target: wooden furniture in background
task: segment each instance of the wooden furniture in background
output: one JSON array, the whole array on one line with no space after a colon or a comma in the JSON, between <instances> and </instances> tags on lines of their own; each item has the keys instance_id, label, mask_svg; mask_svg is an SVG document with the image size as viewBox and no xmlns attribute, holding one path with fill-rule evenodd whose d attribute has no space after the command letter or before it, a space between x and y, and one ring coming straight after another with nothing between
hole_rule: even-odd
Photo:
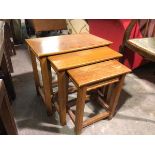
<instances>
[{"instance_id":1,"label":"wooden furniture in background","mask_svg":"<svg viewBox=\"0 0 155 155\"><path fill-rule=\"evenodd\" d=\"M56 104L57 109L59 109L60 122L63 124L66 124L66 109L68 90L68 79L66 73L67 70L83 66L108 60L113 59L119 59L122 55L106 46L105 47L101 47L89 49L87 50L79 51L71 53L62 54L48 57L48 59L51 63L52 68L54 69L57 74L58 80L58 107Z\"/></svg>"},{"instance_id":2,"label":"wooden furniture in background","mask_svg":"<svg viewBox=\"0 0 155 155\"><path fill-rule=\"evenodd\" d=\"M122 45L120 47L120 52L123 54L125 54L126 50L126 46L127 47L132 50L135 51L146 59L153 61L155 61L155 21L153 24L149 18L146 22L143 27L143 38L136 38L130 39L130 35L134 26L134 25L139 21L135 19L133 20L132 20L127 29L124 36ZM151 35L150 33L149 33L151 29L152 29Z\"/></svg>"},{"instance_id":3,"label":"wooden furniture in background","mask_svg":"<svg viewBox=\"0 0 155 155\"><path fill-rule=\"evenodd\" d=\"M5 86L6 86L10 101L12 100L10 99L15 99L16 96L13 84L11 75L10 73L8 61L6 55L10 56L9 55L6 47L6 43L7 44L4 37L5 35L4 33L6 29L4 29L5 23L4 21L0 21L0 37L1 35L0 40L0 79L3 79L5 84Z\"/></svg>"},{"instance_id":4,"label":"wooden furniture in background","mask_svg":"<svg viewBox=\"0 0 155 155\"><path fill-rule=\"evenodd\" d=\"M15 49L14 44L13 36L11 28L10 23L11 20L0 20L1 29L3 29L3 36L1 36L4 40L5 50L5 54L4 52L8 66L8 68L11 74L13 72L13 68L11 58L11 56L15 55L16 53ZM1 27L3 24L3 28Z\"/></svg>"},{"instance_id":5,"label":"wooden furniture in background","mask_svg":"<svg viewBox=\"0 0 155 155\"><path fill-rule=\"evenodd\" d=\"M68 73L71 80L75 85L77 89L77 97L76 108L75 117L73 113L73 112L70 111L69 113L72 119L75 124L75 130L76 134L80 134L83 127L85 127L95 122L105 118L109 117L110 120L114 115L117 104L118 99L120 94L125 76L129 71L130 73L130 69L129 69L115 60L110 60L108 61L94 64L69 70L66 72ZM103 87L103 86L108 85L112 85L110 84L114 84L114 87L112 91L111 96L109 103L106 103L102 101L102 104L106 111L98 114L88 119L83 122L84 109L86 97L86 92L92 90Z\"/></svg>"},{"instance_id":6,"label":"wooden furniture in background","mask_svg":"<svg viewBox=\"0 0 155 155\"><path fill-rule=\"evenodd\" d=\"M4 25L5 33L4 31L5 35L5 38L7 42L8 45L7 46L9 47L8 51L9 49L8 53L9 52L11 56L16 54L16 51L14 45L15 45L14 42L14 37L12 24L12 20L10 19L0 19L1 24L3 21L5 24L4 23L5 27Z\"/></svg>"},{"instance_id":7,"label":"wooden furniture in background","mask_svg":"<svg viewBox=\"0 0 155 155\"><path fill-rule=\"evenodd\" d=\"M29 29L33 29L29 31L34 31L35 35L38 37L39 37L41 32L46 32L60 30L66 30L67 28L66 22L65 19L30 19L32 20L28 19L30 20L26 20L26 22L29 27Z\"/></svg>"},{"instance_id":8,"label":"wooden furniture in background","mask_svg":"<svg viewBox=\"0 0 155 155\"><path fill-rule=\"evenodd\" d=\"M5 130L5 133L11 135L17 134L17 130L13 115L11 108L11 106L9 100L8 95L6 91L4 83L2 79L0 79L0 122L3 124L0 126L3 126Z\"/></svg>"},{"instance_id":9,"label":"wooden furniture in background","mask_svg":"<svg viewBox=\"0 0 155 155\"><path fill-rule=\"evenodd\" d=\"M10 101L15 99L16 97L16 95L12 79L10 72L8 69L7 63L4 55L3 54L2 60L0 66L0 79L3 79L5 84L5 86L6 86Z\"/></svg>"},{"instance_id":10,"label":"wooden furniture in background","mask_svg":"<svg viewBox=\"0 0 155 155\"><path fill-rule=\"evenodd\" d=\"M112 48L114 50L119 51L120 48L119 48L122 43L123 39L125 36L129 26L132 20L130 19L87 19L88 22L90 33L95 35L112 41L114 43L109 47ZM124 53L123 54L123 59L122 57L123 63L123 64L130 68L131 69L135 69L139 67L143 64L144 60L143 57L138 54L137 51L134 50L134 51L128 48L126 48ZM131 32L130 34L130 38L142 38L144 34L145 30L146 23L146 19L140 19L133 27ZM154 20L151 20L151 24L153 21Z\"/></svg>"},{"instance_id":11,"label":"wooden furniture in background","mask_svg":"<svg viewBox=\"0 0 155 155\"><path fill-rule=\"evenodd\" d=\"M53 94L52 93L51 87L52 85L51 80L51 76L50 65L48 65L47 58L49 56L66 53L73 52L80 50L104 46L112 44L111 43L111 42L101 38L95 36L90 34L77 34L73 35L66 35L49 37L41 38L27 39L26 41L31 55L34 77L37 93L41 95L46 106L48 114L52 114L52 105L51 98ZM41 66L41 70L43 83L43 87L42 88L39 82L39 79L36 61L36 57L39 61Z\"/></svg>"},{"instance_id":12,"label":"wooden furniture in background","mask_svg":"<svg viewBox=\"0 0 155 155\"><path fill-rule=\"evenodd\" d=\"M11 56L16 54L13 42L13 39L12 41L10 34L11 36L11 31L8 23L6 22L5 21L4 32L4 39L5 51L4 55L5 54L6 59L8 66L8 68L11 74L13 72L13 68L11 58Z\"/></svg>"},{"instance_id":13,"label":"wooden furniture in background","mask_svg":"<svg viewBox=\"0 0 155 155\"><path fill-rule=\"evenodd\" d=\"M153 38L145 38L133 39L129 39L128 42L128 47L134 49L142 56L146 59L151 61L155 61L155 37L151 37Z\"/></svg>"}]
</instances>

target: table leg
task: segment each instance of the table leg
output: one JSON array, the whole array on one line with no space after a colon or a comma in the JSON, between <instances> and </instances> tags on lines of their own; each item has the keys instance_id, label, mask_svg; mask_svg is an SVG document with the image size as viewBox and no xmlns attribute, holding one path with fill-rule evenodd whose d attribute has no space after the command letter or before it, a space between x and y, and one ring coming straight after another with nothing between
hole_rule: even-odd
<instances>
[{"instance_id":1,"label":"table leg","mask_svg":"<svg viewBox=\"0 0 155 155\"><path fill-rule=\"evenodd\" d=\"M44 98L44 102L46 106L48 114L51 115L52 113L52 106L51 95L53 95L52 88L52 82L51 71L51 67L47 62L47 58L45 57L43 58L38 59L40 60L41 71L42 77L43 86Z\"/></svg>"},{"instance_id":2,"label":"table leg","mask_svg":"<svg viewBox=\"0 0 155 155\"><path fill-rule=\"evenodd\" d=\"M83 120L84 110L86 95L86 87L82 87L84 88L78 88L77 96L76 109L75 125L75 132L76 134L80 134L83 127Z\"/></svg>"},{"instance_id":3,"label":"table leg","mask_svg":"<svg viewBox=\"0 0 155 155\"><path fill-rule=\"evenodd\" d=\"M66 106L68 98L68 89L69 81L68 77L65 72L59 72L58 75L58 99L59 109L59 113L61 125L66 125Z\"/></svg>"},{"instance_id":4,"label":"table leg","mask_svg":"<svg viewBox=\"0 0 155 155\"><path fill-rule=\"evenodd\" d=\"M37 94L39 95L39 90L38 89L40 86L39 77L37 68L36 57L34 53L32 52L30 48L29 47L30 57L31 55L32 66L33 70L34 78L36 89Z\"/></svg>"},{"instance_id":5,"label":"table leg","mask_svg":"<svg viewBox=\"0 0 155 155\"><path fill-rule=\"evenodd\" d=\"M110 120L110 118L111 120L115 112L117 104L118 104L118 100L121 92L125 77L125 75L122 75L120 78L119 82L115 84L115 87L113 91L112 90L112 94L110 102L110 114L108 119Z\"/></svg>"}]
</instances>

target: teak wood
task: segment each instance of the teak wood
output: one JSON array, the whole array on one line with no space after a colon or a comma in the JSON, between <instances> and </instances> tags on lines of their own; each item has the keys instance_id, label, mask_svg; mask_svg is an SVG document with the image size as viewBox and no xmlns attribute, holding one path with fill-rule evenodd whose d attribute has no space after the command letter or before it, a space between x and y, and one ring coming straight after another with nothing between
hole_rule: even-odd
<instances>
[{"instance_id":1,"label":"teak wood","mask_svg":"<svg viewBox=\"0 0 155 155\"><path fill-rule=\"evenodd\" d=\"M61 125L65 125L66 123L66 104L65 104L68 99L68 88L69 82L68 77L65 72L59 72L58 74L57 72L58 78L58 97L59 113Z\"/></svg>"},{"instance_id":2,"label":"teak wood","mask_svg":"<svg viewBox=\"0 0 155 155\"><path fill-rule=\"evenodd\" d=\"M110 45L112 42L109 41L90 34L77 34L75 35L67 35L50 37L38 38L30 39L26 39L27 44L29 48L29 50L31 54L32 65L34 74L34 78L37 92L41 95L46 106L47 110L49 114L52 114L52 109L51 96L53 96L51 88L52 86L50 79L50 75L48 71L48 66L47 57L53 55L54 55L71 52L79 50L88 49L103 46ZM41 67L42 77L43 83L43 87L40 86L37 68L36 59L36 58L40 61ZM60 123L65 124L63 120L62 122Z\"/></svg>"},{"instance_id":3,"label":"teak wood","mask_svg":"<svg viewBox=\"0 0 155 155\"><path fill-rule=\"evenodd\" d=\"M49 62L50 62L52 67L55 71L57 73L58 79L58 105L60 106L60 110L62 106L63 107L61 111L59 112L61 123L62 121L64 125L66 121L66 108L67 98L68 92L67 94L68 88L68 86L66 80L68 81L68 76L66 75L66 71L69 69L76 68L78 67L87 65L104 61L112 59L116 59L122 56L121 54L105 46L106 47L100 47L86 50L70 53L69 53L58 55L48 57Z\"/></svg>"},{"instance_id":4,"label":"teak wood","mask_svg":"<svg viewBox=\"0 0 155 155\"><path fill-rule=\"evenodd\" d=\"M120 77L120 81L119 82L115 84L115 86L114 90L110 99L110 104L109 105L110 109L109 112L110 110L109 119L112 119L113 115L114 115L118 100L120 95L121 89L122 88L125 76L125 74Z\"/></svg>"},{"instance_id":5,"label":"teak wood","mask_svg":"<svg viewBox=\"0 0 155 155\"><path fill-rule=\"evenodd\" d=\"M65 35L48 37L40 38L26 39L27 44L28 44L37 57L50 56L52 55L65 53L80 50L87 49L97 47L104 46L112 44L113 43L109 41L98 37L90 34L75 34L71 35Z\"/></svg>"},{"instance_id":6,"label":"teak wood","mask_svg":"<svg viewBox=\"0 0 155 155\"><path fill-rule=\"evenodd\" d=\"M124 79L125 75L131 71L131 70L126 67L117 61L115 60L110 60L108 61L102 62L90 65L69 70L67 72L69 75L69 77L73 82L77 88L78 95L77 93L76 111L75 116L72 115L74 114L70 112L69 114L72 118L73 121L75 118L75 132L76 134L80 134L83 127L85 127L108 116L110 120L113 116L117 105L118 98L120 94ZM103 107L107 107L104 109L108 111L104 112L103 112L95 116L84 121L83 120L85 100L87 90L92 90L89 88L97 88L95 89L105 86L103 85L115 84L115 86L113 90L112 91L111 99L109 104L105 103L102 102Z\"/></svg>"},{"instance_id":7,"label":"teak wood","mask_svg":"<svg viewBox=\"0 0 155 155\"><path fill-rule=\"evenodd\" d=\"M46 105L47 111L49 115L52 113L52 107L51 98L51 94L53 94L51 86L52 84L51 69L49 65L48 64L47 59L43 57L44 58L38 59L40 60L41 72L43 83L43 89L44 99L43 97L44 101L45 105Z\"/></svg>"},{"instance_id":8,"label":"teak wood","mask_svg":"<svg viewBox=\"0 0 155 155\"><path fill-rule=\"evenodd\" d=\"M119 63L118 61L114 60L109 60L109 61L98 63L92 65L81 67L74 69L69 70L68 73L73 80L74 82L75 80L76 85L79 87L86 85L92 84L96 82L101 82L99 81L107 80L107 79L115 77L117 74L117 76L125 73L130 72L130 69L129 69L125 66Z\"/></svg>"},{"instance_id":9,"label":"teak wood","mask_svg":"<svg viewBox=\"0 0 155 155\"><path fill-rule=\"evenodd\" d=\"M34 80L36 88L37 94L39 94L39 90L38 90L40 85L38 72L37 67L36 58L34 53L30 51L32 50L28 47L31 58L32 65L34 77Z\"/></svg>"},{"instance_id":10,"label":"teak wood","mask_svg":"<svg viewBox=\"0 0 155 155\"><path fill-rule=\"evenodd\" d=\"M85 50L80 51L71 53L64 54L53 56L48 57L48 59L51 63L58 71L65 70L73 68L78 67L85 65L89 65L90 64L99 62L111 59L116 59L121 57L122 55L119 53L106 46L105 47L101 47Z\"/></svg>"}]
</instances>

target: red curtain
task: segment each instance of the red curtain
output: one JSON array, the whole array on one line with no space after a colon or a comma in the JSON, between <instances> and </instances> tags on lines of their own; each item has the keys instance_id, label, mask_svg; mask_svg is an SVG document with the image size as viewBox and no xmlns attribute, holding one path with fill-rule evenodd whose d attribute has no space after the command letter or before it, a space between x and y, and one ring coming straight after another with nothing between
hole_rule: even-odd
<instances>
[{"instance_id":1,"label":"red curtain","mask_svg":"<svg viewBox=\"0 0 155 155\"><path fill-rule=\"evenodd\" d=\"M115 19L111 20L105 19L89 19L88 22L90 30L90 33L100 37L104 38L113 42L113 43L110 47L115 50L118 51L123 39L124 33L129 24L131 20L129 19ZM129 68L134 69L138 67L142 64L143 60L143 58L134 51L129 50L131 49L126 49L126 51L124 55L124 64L129 67ZM142 33L141 35L139 24L137 23L132 30L130 38L140 38L142 37Z\"/></svg>"}]
</instances>

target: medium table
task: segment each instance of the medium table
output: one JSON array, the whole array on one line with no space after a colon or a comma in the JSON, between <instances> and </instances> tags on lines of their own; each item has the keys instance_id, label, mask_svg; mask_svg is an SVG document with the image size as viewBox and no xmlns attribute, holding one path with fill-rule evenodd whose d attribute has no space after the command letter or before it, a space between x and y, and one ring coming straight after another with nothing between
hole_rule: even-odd
<instances>
[{"instance_id":1,"label":"medium table","mask_svg":"<svg viewBox=\"0 0 155 155\"><path fill-rule=\"evenodd\" d=\"M73 35L66 35L49 37L39 38L30 39L26 39L30 53L32 61L33 72L34 74L34 79L37 93L41 95L45 104L48 114L52 114L52 106L51 97L53 96L52 89L52 84L50 64L48 64L47 57L53 55L57 55L59 54L72 52L86 49L104 46L112 44L113 43L109 41L90 34L77 34ZM37 71L36 57L40 62L41 69L43 84L42 88L39 82L38 69Z\"/></svg>"},{"instance_id":2,"label":"medium table","mask_svg":"<svg viewBox=\"0 0 155 155\"><path fill-rule=\"evenodd\" d=\"M55 71L57 73L58 81L58 104L59 106L56 105L57 108L59 112L60 120L61 124L64 125L66 124L66 109L68 94L68 85L69 81L66 71L67 73L67 70L79 67L101 62L112 59L117 59L121 57L122 56L120 53L113 50L106 46L105 47L101 47L84 50L71 53L62 54L48 57L48 59L50 62L52 67ZM84 79L86 77L80 77Z\"/></svg>"}]
</instances>

